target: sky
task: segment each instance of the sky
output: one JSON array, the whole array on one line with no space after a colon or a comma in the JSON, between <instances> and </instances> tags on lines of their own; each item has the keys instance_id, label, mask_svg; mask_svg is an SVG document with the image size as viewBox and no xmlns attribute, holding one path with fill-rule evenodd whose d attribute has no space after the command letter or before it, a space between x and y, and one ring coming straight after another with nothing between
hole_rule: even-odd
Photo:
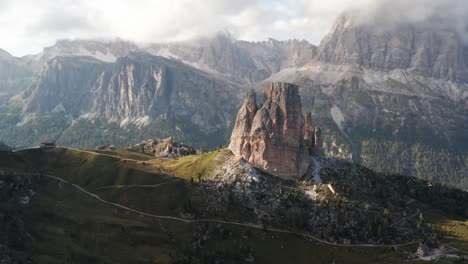
<instances>
[{"instance_id":1,"label":"sky","mask_svg":"<svg viewBox=\"0 0 468 264\"><path fill-rule=\"evenodd\" d=\"M92 38L107 39L120 38L138 43L181 41L200 36L208 36L220 31L227 31L238 39L253 41L265 40L271 37L280 40L296 38L305 39L317 45L331 27L335 18L345 11L353 10L360 14L362 21L377 19L386 23L390 20L419 20L438 12L442 12L459 17L468 17L468 0L283 0L0 0L0 33L2 37L0 47L16 56L39 53L44 47L53 45L57 39L87 39Z\"/></svg>"}]
</instances>

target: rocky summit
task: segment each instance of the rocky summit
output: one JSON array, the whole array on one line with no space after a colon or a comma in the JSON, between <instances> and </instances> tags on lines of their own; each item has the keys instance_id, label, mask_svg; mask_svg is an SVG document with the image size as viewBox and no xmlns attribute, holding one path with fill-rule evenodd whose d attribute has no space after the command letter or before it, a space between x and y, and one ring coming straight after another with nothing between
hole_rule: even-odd
<instances>
[{"instance_id":1,"label":"rocky summit","mask_svg":"<svg viewBox=\"0 0 468 264\"><path fill-rule=\"evenodd\" d=\"M315 142L321 141L315 137L310 113L303 115L300 95L298 87L289 83L276 82L263 85L262 89L265 98L261 108L257 107L255 91L250 91L239 111L231 139L229 149L236 155L241 157L258 168L273 175L286 179L293 179L302 177L308 170L310 162L308 156L314 152Z\"/></svg>"}]
</instances>

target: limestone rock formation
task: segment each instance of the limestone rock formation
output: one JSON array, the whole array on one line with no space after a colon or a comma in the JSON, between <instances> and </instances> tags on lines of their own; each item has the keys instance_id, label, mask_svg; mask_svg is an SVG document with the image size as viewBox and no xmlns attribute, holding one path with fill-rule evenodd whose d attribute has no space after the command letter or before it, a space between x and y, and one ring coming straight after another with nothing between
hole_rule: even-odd
<instances>
[{"instance_id":1,"label":"limestone rock formation","mask_svg":"<svg viewBox=\"0 0 468 264\"><path fill-rule=\"evenodd\" d=\"M66 57L57 57L49 61L43 68L42 72L38 74L36 80L22 95L25 114L33 113L44 114L60 112L78 119L83 116L90 118L101 118L120 123L122 128L128 125L146 126L159 117L181 120L189 126L201 130L205 135L213 134L230 126L230 121L235 117L233 112L241 98L237 91L244 89L237 85L218 79L192 67L179 62L143 53L132 53L128 56L118 58L115 63L106 63L91 57L70 56Z\"/></svg>"},{"instance_id":2,"label":"limestone rock formation","mask_svg":"<svg viewBox=\"0 0 468 264\"><path fill-rule=\"evenodd\" d=\"M310 114L306 115L306 123L302 113L301 100L298 87L291 84L278 82L264 85L262 89L265 97L263 105L257 110L255 95L251 90L239 112L229 148L235 155L240 156L256 167L275 176L287 179L301 178L307 172L309 165L309 155L313 145L313 134Z\"/></svg>"},{"instance_id":3,"label":"limestone rock formation","mask_svg":"<svg viewBox=\"0 0 468 264\"><path fill-rule=\"evenodd\" d=\"M171 137L164 139L151 139L131 147L131 149L144 153L153 155L157 157L162 157L175 158L184 156L193 155L197 154L197 150L189 146L175 142L173 138Z\"/></svg>"},{"instance_id":4,"label":"limestone rock formation","mask_svg":"<svg viewBox=\"0 0 468 264\"><path fill-rule=\"evenodd\" d=\"M256 95L254 91L250 90L246 98L239 111L233 132L232 133L231 140L229 148L235 153L243 157L244 159L248 160L250 156L250 143L249 141L252 122L258 109L256 101Z\"/></svg>"}]
</instances>

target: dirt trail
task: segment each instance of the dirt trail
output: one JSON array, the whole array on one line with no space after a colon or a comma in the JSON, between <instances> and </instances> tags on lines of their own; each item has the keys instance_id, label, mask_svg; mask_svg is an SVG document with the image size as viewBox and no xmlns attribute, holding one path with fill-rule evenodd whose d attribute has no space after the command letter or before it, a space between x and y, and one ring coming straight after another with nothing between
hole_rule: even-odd
<instances>
[{"instance_id":1,"label":"dirt trail","mask_svg":"<svg viewBox=\"0 0 468 264\"><path fill-rule=\"evenodd\" d=\"M386 248L400 247L419 243L419 241L412 241L407 243L386 245L374 244L355 244L349 245L332 243L321 239L310 234L297 232L281 229L266 227L262 225L250 223L245 223L215 219L188 219L179 217L153 214L141 211L116 203L107 201L103 199L98 195L90 192L80 186L58 177L52 175L35 173L10 172L12 174L18 176L40 176L56 180L62 183L68 184L85 194L93 198L102 203L114 206L118 208L144 216L159 219L178 221L186 224L201 222L207 222L225 224L237 226L241 226L261 230L280 233L297 235L328 245L338 247L363 247Z\"/></svg>"},{"instance_id":2,"label":"dirt trail","mask_svg":"<svg viewBox=\"0 0 468 264\"><path fill-rule=\"evenodd\" d=\"M115 188L119 189L124 188L153 188L165 185L170 184L181 181L181 179L177 179L171 181L157 184L149 185L114 185L106 186L98 188L99 189L106 189Z\"/></svg>"}]
</instances>

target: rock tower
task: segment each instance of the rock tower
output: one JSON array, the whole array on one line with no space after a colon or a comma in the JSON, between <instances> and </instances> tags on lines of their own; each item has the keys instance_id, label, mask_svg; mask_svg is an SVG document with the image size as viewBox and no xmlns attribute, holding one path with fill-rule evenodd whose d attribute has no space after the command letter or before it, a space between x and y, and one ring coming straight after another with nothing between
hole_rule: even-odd
<instances>
[{"instance_id":1,"label":"rock tower","mask_svg":"<svg viewBox=\"0 0 468 264\"><path fill-rule=\"evenodd\" d=\"M263 85L262 89L265 99L261 107L257 107L255 91L250 91L240 109L231 138L229 148L235 155L240 156L253 165L266 172L285 179L296 179L302 177L307 171L309 167L309 155L313 153L314 143L317 139L316 134L312 126L312 121L310 113L303 115L298 86L286 83L277 82Z\"/></svg>"}]
</instances>

